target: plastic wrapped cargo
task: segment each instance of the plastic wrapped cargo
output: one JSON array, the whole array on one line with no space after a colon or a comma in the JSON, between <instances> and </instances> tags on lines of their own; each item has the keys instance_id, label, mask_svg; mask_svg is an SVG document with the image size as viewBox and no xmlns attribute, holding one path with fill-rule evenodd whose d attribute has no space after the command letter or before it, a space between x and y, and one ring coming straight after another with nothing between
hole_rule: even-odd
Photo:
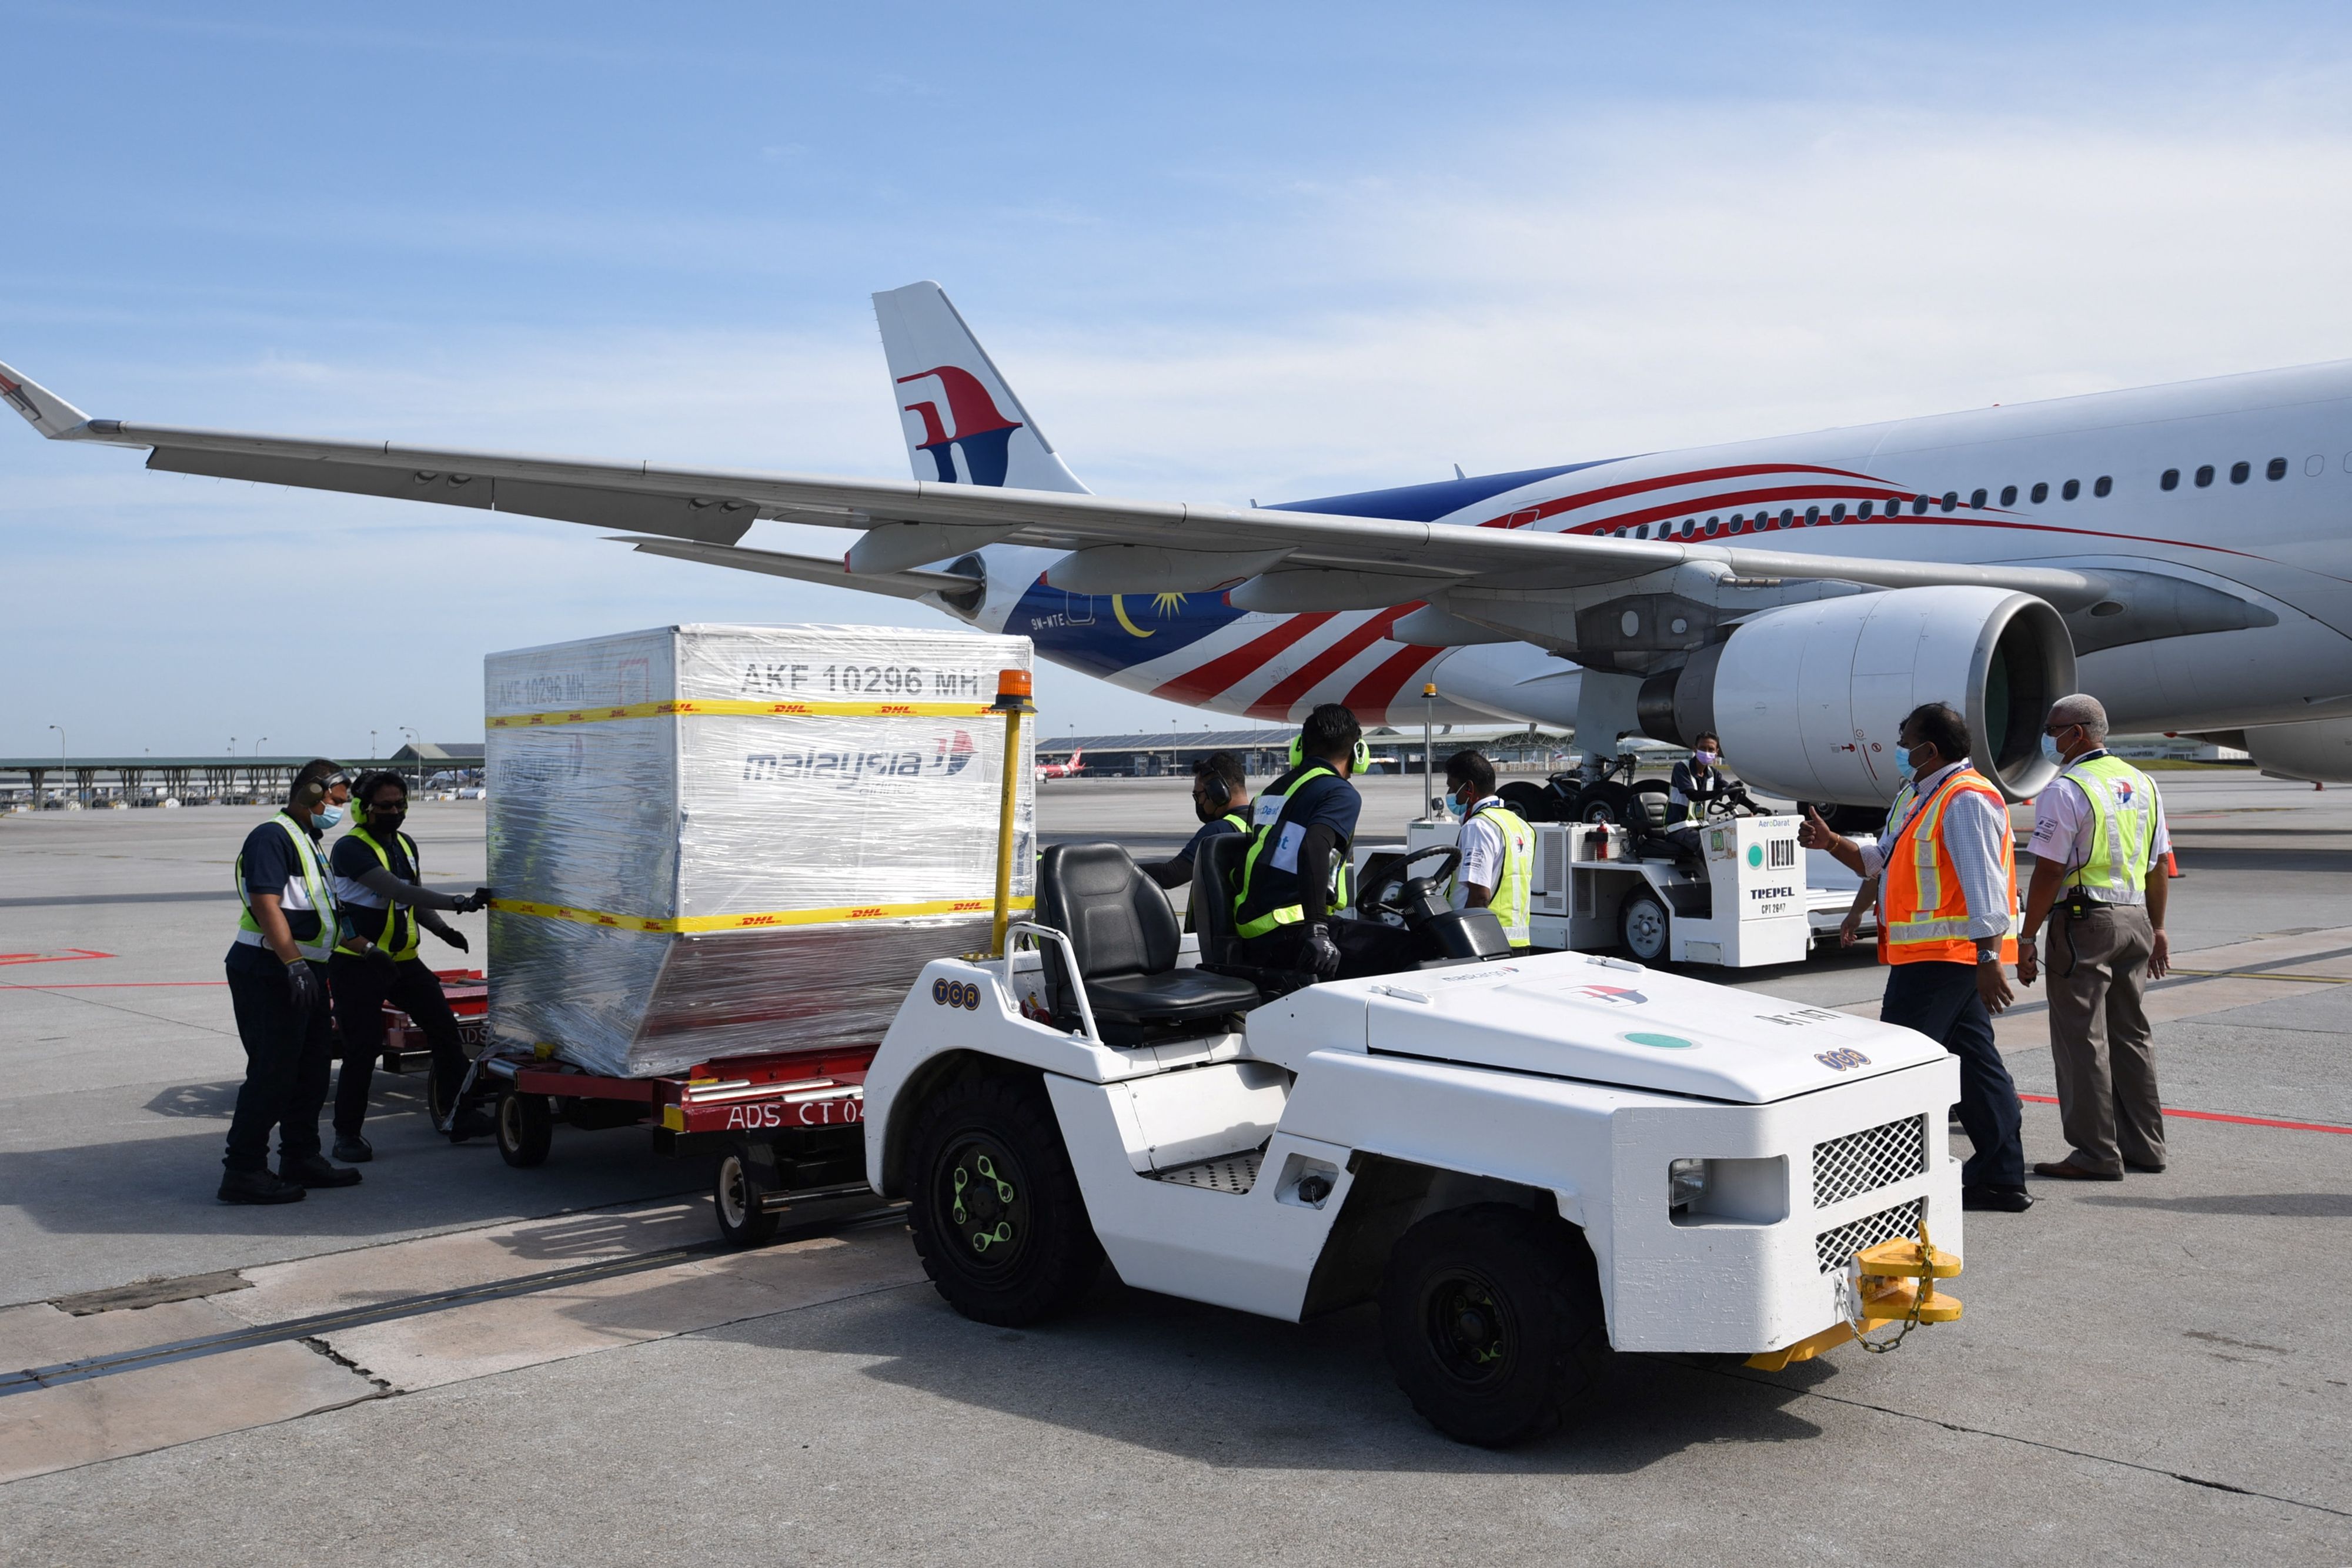
<instances>
[{"instance_id":1,"label":"plastic wrapped cargo","mask_svg":"<svg viewBox=\"0 0 2352 1568\"><path fill-rule=\"evenodd\" d=\"M486 661L488 873L499 896L489 916L490 1033L502 1044L541 1047L599 1073L649 1077L725 1056L877 1040L926 961L989 944L1005 726L989 708L1001 669L1033 667L1028 640L958 632L845 626L685 625L489 655ZM1025 721L1015 757L1014 908L1030 907L1033 881L1034 736Z\"/></svg>"}]
</instances>

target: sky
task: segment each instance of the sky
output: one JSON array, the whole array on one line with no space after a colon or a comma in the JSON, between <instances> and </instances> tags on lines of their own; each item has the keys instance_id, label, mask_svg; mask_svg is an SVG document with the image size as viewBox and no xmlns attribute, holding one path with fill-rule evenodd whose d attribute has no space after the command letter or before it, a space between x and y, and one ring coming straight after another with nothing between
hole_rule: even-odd
<instances>
[{"instance_id":1,"label":"sky","mask_svg":"<svg viewBox=\"0 0 2352 1568\"><path fill-rule=\"evenodd\" d=\"M1588 5L616 5L67 6L0 3L10 153L0 180L0 356L98 417L900 479L908 472L866 296L926 277L944 285L1076 474L1099 494L1213 502L1273 501L1975 406L2352 356L2352 14L2335 6L1631 7ZM919 605L635 555L579 526L144 473L135 453L48 443L0 422L0 757L73 755L388 752L410 729L436 741L478 738L486 652L686 621L944 623ZM1038 693L1046 734L1227 723L1048 667ZM840 537L761 523L745 544L835 549Z\"/></svg>"}]
</instances>

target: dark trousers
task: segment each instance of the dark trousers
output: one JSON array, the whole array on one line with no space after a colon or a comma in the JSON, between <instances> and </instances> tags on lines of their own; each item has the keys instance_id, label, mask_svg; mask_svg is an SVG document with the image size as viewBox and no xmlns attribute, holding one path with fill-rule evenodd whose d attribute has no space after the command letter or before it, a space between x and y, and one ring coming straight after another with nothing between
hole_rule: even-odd
<instances>
[{"instance_id":1,"label":"dark trousers","mask_svg":"<svg viewBox=\"0 0 2352 1568\"><path fill-rule=\"evenodd\" d=\"M459 1029L437 977L423 961L414 957L395 963L337 954L330 960L336 1019L343 1040L342 1064L336 1082L333 1124L339 1136L357 1136L365 1122L373 1071L386 1042L383 1007L387 1001L404 1011L425 1033L433 1060L433 1071L443 1105L453 1104L468 1064L460 1046Z\"/></svg>"},{"instance_id":2,"label":"dark trousers","mask_svg":"<svg viewBox=\"0 0 2352 1568\"><path fill-rule=\"evenodd\" d=\"M1351 978L1394 973L1414 967L1420 959L1417 943L1410 931L1382 923L1335 917L1327 918L1325 925L1342 958L1339 978ZM1307 925L1300 923L1285 925L1240 943L1239 962L1258 967L1293 970L1303 967L1298 953L1306 938Z\"/></svg>"},{"instance_id":3,"label":"dark trousers","mask_svg":"<svg viewBox=\"0 0 2352 1568\"><path fill-rule=\"evenodd\" d=\"M1960 1121L1975 1150L1961 1170L1963 1186L2022 1186L2025 1178L2021 1108L2013 1082L1996 1046L1990 1015L1977 989L1977 966L1971 963L1925 961L1891 967L1882 1004L1882 1021L1913 1029L1935 1040L1960 1059Z\"/></svg>"},{"instance_id":4,"label":"dark trousers","mask_svg":"<svg viewBox=\"0 0 2352 1568\"><path fill-rule=\"evenodd\" d=\"M319 1114L328 1094L332 1040L329 1009L324 999L308 1010L295 1008L282 974L247 972L232 966L226 972L238 1034L247 1057L247 1076L237 1093L223 1164L232 1171L266 1171L270 1129L277 1126L281 1164L320 1153ZM325 983L325 967L313 965L313 972Z\"/></svg>"}]
</instances>

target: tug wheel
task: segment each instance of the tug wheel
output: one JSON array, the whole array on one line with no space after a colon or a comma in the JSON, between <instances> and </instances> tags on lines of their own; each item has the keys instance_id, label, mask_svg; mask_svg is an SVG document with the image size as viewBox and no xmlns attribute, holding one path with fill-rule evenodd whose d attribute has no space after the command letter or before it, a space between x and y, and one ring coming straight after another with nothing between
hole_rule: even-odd
<instances>
[{"instance_id":1,"label":"tug wheel","mask_svg":"<svg viewBox=\"0 0 2352 1568\"><path fill-rule=\"evenodd\" d=\"M726 1241L738 1246L758 1246L774 1238L782 1216L763 1207L761 1200L770 1189L760 1178L759 1170L746 1146L739 1143L730 1146L719 1159L714 1179L714 1210L719 1230Z\"/></svg>"},{"instance_id":2,"label":"tug wheel","mask_svg":"<svg viewBox=\"0 0 2352 1568\"><path fill-rule=\"evenodd\" d=\"M1540 1437L1598 1397L1612 1355L1593 1260L1579 1232L1559 1219L1507 1205L1487 1204L1438 1213L1412 1227L1396 1244L1382 1285L1380 1306L1381 1332L1392 1372L1418 1412L1449 1437L1482 1447L1505 1447Z\"/></svg>"},{"instance_id":3,"label":"tug wheel","mask_svg":"<svg viewBox=\"0 0 2352 1568\"><path fill-rule=\"evenodd\" d=\"M500 1155L509 1166L520 1168L538 1166L547 1158L551 1144L553 1116L547 1096L520 1093L509 1087L499 1092L495 1117L496 1138Z\"/></svg>"},{"instance_id":4,"label":"tug wheel","mask_svg":"<svg viewBox=\"0 0 2352 1568\"><path fill-rule=\"evenodd\" d=\"M909 1225L919 1256L939 1292L965 1317L1001 1326L1024 1326L1066 1311L1094 1282L1103 1260L1048 1098L1036 1078L992 1075L961 1079L941 1088L919 1110L908 1138Z\"/></svg>"},{"instance_id":5,"label":"tug wheel","mask_svg":"<svg viewBox=\"0 0 2352 1568\"><path fill-rule=\"evenodd\" d=\"M1628 894L1620 908L1620 928L1622 944L1632 956L1644 965L1662 965L1667 962L1670 950L1670 915L1664 904L1653 894L1645 890Z\"/></svg>"}]
</instances>

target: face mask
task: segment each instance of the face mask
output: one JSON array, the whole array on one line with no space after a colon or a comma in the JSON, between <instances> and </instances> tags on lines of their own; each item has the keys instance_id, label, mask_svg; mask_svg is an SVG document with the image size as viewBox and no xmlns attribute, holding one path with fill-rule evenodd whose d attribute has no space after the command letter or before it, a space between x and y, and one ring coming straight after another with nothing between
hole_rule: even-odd
<instances>
[{"instance_id":1,"label":"face mask","mask_svg":"<svg viewBox=\"0 0 2352 1568\"><path fill-rule=\"evenodd\" d=\"M1700 767L1712 767L1717 759L1717 754L1708 750L1697 750L1693 753L1692 760Z\"/></svg>"},{"instance_id":2,"label":"face mask","mask_svg":"<svg viewBox=\"0 0 2352 1568\"><path fill-rule=\"evenodd\" d=\"M1898 777L1901 781L1908 783L1916 779L1916 771L1912 759L1911 748L1898 747L1896 757Z\"/></svg>"},{"instance_id":3,"label":"face mask","mask_svg":"<svg viewBox=\"0 0 2352 1568\"><path fill-rule=\"evenodd\" d=\"M331 829L342 821L345 813L343 807L329 803L323 803L313 810L311 821L313 826L320 830Z\"/></svg>"},{"instance_id":4,"label":"face mask","mask_svg":"<svg viewBox=\"0 0 2352 1568\"><path fill-rule=\"evenodd\" d=\"M2064 758L2055 737L2044 732L2041 738L2041 747L2043 757L2054 764L2063 764Z\"/></svg>"},{"instance_id":5,"label":"face mask","mask_svg":"<svg viewBox=\"0 0 2352 1568\"><path fill-rule=\"evenodd\" d=\"M372 811L368 821L372 831L378 833L387 833L397 830L404 821L405 810L391 811Z\"/></svg>"}]
</instances>

